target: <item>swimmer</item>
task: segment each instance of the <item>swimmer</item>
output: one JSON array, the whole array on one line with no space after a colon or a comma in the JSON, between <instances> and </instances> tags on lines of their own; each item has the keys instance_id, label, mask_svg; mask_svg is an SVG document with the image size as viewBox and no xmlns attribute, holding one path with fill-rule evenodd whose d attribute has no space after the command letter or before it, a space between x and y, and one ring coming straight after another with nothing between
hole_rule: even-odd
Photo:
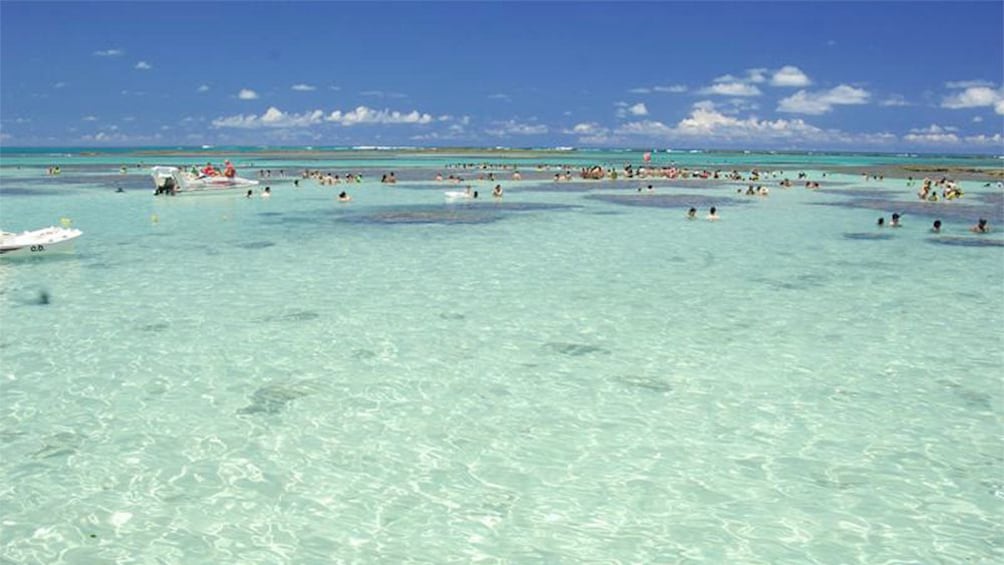
<instances>
[{"instance_id":1,"label":"swimmer","mask_svg":"<svg viewBox=\"0 0 1004 565\"><path fill-rule=\"evenodd\" d=\"M244 197L249 199L253 197L253 190L249 189Z\"/></svg>"},{"instance_id":2,"label":"swimmer","mask_svg":"<svg viewBox=\"0 0 1004 565\"><path fill-rule=\"evenodd\" d=\"M900 221L900 214L896 213L894 213L891 218L890 227L896 227L894 228L902 227Z\"/></svg>"},{"instance_id":3,"label":"swimmer","mask_svg":"<svg viewBox=\"0 0 1004 565\"><path fill-rule=\"evenodd\" d=\"M495 198L501 198L503 195L503 190L500 184L498 184L493 188L492 192L492 196Z\"/></svg>"},{"instance_id":4,"label":"swimmer","mask_svg":"<svg viewBox=\"0 0 1004 565\"><path fill-rule=\"evenodd\" d=\"M717 211L716 207L712 206L709 211L709 213L706 219L712 221L716 221L720 219L718 215L717 216Z\"/></svg>"},{"instance_id":5,"label":"swimmer","mask_svg":"<svg viewBox=\"0 0 1004 565\"><path fill-rule=\"evenodd\" d=\"M344 191L343 191L339 193L338 197L338 201L341 202L347 202L351 201L351 197Z\"/></svg>"},{"instance_id":6,"label":"swimmer","mask_svg":"<svg viewBox=\"0 0 1004 565\"><path fill-rule=\"evenodd\" d=\"M930 231L933 233L940 233L942 223L940 219L936 219L933 223L932 227Z\"/></svg>"},{"instance_id":7,"label":"swimmer","mask_svg":"<svg viewBox=\"0 0 1004 565\"><path fill-rule=\"evenodd\" d=\"M974 233L986 233L990 232L990 228L988 224L986 219L980 218L977 224L971 227L970 231Z\"/></svg>"},{"instance_id":8,"label":"swimmer","mask_svg":"<svg viewBox=\"0 0 1004 565\"><path fill-rule=\"evenodd\" d=\"M885 221L884 217L880 217L877 221L877 226L880 227L880 228L885 226Z\"/></svg>"},{"instance_id":9,"label":"swimmer","mask_svg":"<svg viewBox=\"0 0 1004 565\"><path fill-rule=\"evenodd\" d=\"M688 209L688 211L686 216L688 220L694 220L696 217L696 208L692 207Z\"/></svg>"},{"instance_id":10,"label":"swimmer","mask_svg":"<svg viewBox=\"0 0 1004 565\"><path fill-rule=\"evenodd\" d=\"M269 198L271 195L270 187L266 186L261 196L263 198Z\"/></svg>"}]
</instances>

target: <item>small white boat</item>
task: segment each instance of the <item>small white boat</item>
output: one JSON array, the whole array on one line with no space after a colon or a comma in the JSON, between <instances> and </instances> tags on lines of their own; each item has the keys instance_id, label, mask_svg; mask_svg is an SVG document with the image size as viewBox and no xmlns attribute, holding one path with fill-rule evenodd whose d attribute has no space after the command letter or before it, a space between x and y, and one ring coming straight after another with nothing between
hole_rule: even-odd
<instances>
[{"instance_id":1,"label":"small white boat","mask_svg":"<svg viewBox=\"0 0 1004 565\"><path fill-rule=\"evenodd\" d=\"M68 251L72 249L73 241L83 233L77 229L51 226L47 228L17 233L0 232L0 254L5 257L48 254Z\"/></svg>"},{"instance_id":2,"label":"small white boat","mask_svg":"<svg viewBox=\"0 0 1004 565\"><path fill-rule=\"evenodd\" d=\"M156 187L155 194L165 194L169 195L195 193L207 194L214 193L233 193L242 192L247 189L259 185L258 181L235 176L229 177L221 175L213 176L197 175L179 168L168 166L155 166L150 170Z\"/></svg>"}]
</instances>

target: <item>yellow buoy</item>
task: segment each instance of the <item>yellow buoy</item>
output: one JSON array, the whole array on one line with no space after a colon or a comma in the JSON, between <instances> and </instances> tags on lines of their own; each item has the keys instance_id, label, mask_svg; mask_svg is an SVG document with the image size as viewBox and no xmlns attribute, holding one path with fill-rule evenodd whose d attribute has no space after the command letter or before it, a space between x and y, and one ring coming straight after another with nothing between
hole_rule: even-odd
<instances>
[{"instance_id":1,"label":"yellow buoy","mask_svg":"<svg viewBox=\"0 0 1004 565\"><path fill-rule=\"evenodd\" d=\"M72 220L71 219L66 217L62 217L60 220L61 225L65 228L69 228L72 224Z\"/></svg>"}]
</instances>

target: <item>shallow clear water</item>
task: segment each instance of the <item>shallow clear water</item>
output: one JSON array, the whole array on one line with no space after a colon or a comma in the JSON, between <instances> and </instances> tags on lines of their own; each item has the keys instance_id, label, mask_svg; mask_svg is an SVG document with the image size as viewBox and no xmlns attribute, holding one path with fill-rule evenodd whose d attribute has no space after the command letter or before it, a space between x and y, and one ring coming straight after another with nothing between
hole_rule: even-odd
<instances>
[{"instance_id":1,"label":"shallow clear water","mask_svg":"<svg viewBox=\"0 0 1004 565\"><path fill-rule=\"evenodd\" d=\"M966 197L919 210L905 181L829 175L821 192L775 187L768 198L738 196L727 182L679 187L657 180L655 194L636 193L639 183L593 183L590 190L559 190L553 182L507 182L501 203L486 198L492 183L476 183L483 197L471 205L447 205L431 174L445 161L400 158L393 166L404 181L393 187L374 182L386 168L367 169L364 184L329 187L272 178L273 198L207 197L154 198L147 177L95 166L46 179L40 158L24 158L22 168L0 167L0 219L6 231L43 227L68 217L85 234L66 258L0 262L0 561L19 563L274 563L499 561L516 563L655 562L770 563L990 562L1004 559L1004 452L1001 441L1004 406L1004 267L998 190L965 181ZM903 228L878 230L873 223L899 201L907 210ZM688 204L720 208L720 222L683 219ZM970 213L990 216L997 233L973 237ZM940 237L926 230L936 215L947 223ZM333 196L347 187L354 201L339 205ZM141 161L115 154L113 163Z\"/></svg>"}]
</instances>

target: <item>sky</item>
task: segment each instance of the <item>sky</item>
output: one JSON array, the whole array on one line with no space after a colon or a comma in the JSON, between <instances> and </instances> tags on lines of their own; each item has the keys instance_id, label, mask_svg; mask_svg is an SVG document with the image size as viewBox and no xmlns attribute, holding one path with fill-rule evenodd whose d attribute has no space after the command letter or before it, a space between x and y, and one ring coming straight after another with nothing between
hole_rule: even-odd
<instances>
[{"instance_id":1,"label":"sky","mask_svg":"<svg viewBox=\"0 0 1004 565\"><path fill-rule=\"evenodd\" d=\"M600 147L951 152L1004 154L1004 2L366 2L169 2L29 2L0 0L0 143L4 146L183 146L214 145Z\"/></svg>"}]
</instances>

